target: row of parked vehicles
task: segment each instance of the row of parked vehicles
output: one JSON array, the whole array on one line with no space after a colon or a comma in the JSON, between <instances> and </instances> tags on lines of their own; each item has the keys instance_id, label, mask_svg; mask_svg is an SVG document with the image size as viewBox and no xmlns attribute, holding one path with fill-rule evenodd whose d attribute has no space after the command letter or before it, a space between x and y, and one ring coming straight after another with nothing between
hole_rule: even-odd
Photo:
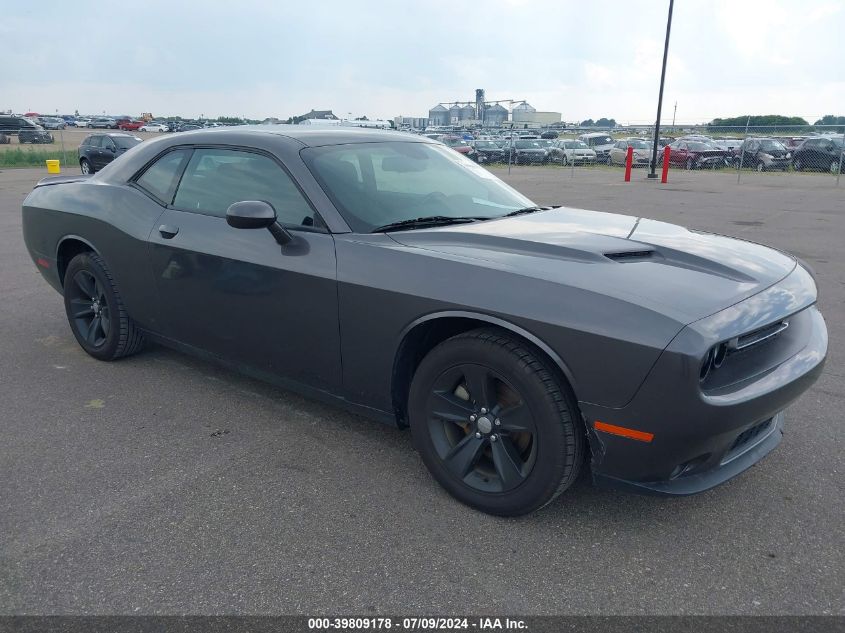
<instances>
[{"instance_id":1,"label":"row of parked vehicles","mask_svg":"<svg viewBox=\"0 0 845 633\"><path fill-rule=\"evenodd\" d=\"M776 138L775 137L725 138L717 139L700 135L689 135L677 139L661 138L658 144L657 165L662 167L666 145L670 146L669 165L690 170L697 169L730 167L755 169L759 171L816 170L838 173L844 150L842 136L828 135ZM618 140L606 133L588 133L575 138L560 138L552 139L531 135L469 139L457 135L427 134L479 163L587 165L592 164L625 165L629 146L632 150L632 166L637 167L650 167L653 154L651 139L633 137Z\"/></svg>"}]
</instances>

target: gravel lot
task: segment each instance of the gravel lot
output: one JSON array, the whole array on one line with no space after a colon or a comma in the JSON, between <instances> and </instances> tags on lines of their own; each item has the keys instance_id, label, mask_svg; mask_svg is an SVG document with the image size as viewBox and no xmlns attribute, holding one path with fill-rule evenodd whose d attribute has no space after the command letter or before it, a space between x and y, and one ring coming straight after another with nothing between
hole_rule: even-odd
<instances>
[{"instance_id":1,"label":"gravel lot","mask_svg":"<svg viewBox=\"0 0 845 633\"><path fill-rule=\"evenodd\" d=\"M792 251L816 268L831 339L830 357L823 378L788 412L786 437L777 451L735 481L696 497L669 500L596 490L584 479L541 513L514 520L492 518L459 505L435 484L412 449L408 435L162 348L111 365L92 360L78 348L67 326L60 297L42 281L25 250L20 231L20 203L44 170L11 170L0 173L0 412L0 613L54 614L283 613L712 614L845 614L845 550L843 505L845 364L845 186L837 189L829 176L748 174L738 186L730 173L673 173L668 186L646 181L639 171L627 186L618 170L579 171L524 168L494 170L538 203L560 203L645 216L750 239Z\"/></svg>"}]
</instances>

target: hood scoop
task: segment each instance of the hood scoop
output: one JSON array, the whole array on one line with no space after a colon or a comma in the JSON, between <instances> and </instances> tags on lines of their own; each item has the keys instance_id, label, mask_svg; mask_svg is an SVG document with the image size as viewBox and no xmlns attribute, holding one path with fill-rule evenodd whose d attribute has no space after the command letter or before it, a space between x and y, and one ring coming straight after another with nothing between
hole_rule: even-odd
<instances>
[{"instance_id":1,"label":"hood scoop","mask_svg":"<svg viewBox=\"0 0 845 633\"><path fill-rule=\"evenodd\" d=\"M635 250L631 251L624 251L620 252L604 253L604 256L612 260L619 262L632 262L647 261L653 258L656 254L654 250Z\"/></svg>"}]
</instances>

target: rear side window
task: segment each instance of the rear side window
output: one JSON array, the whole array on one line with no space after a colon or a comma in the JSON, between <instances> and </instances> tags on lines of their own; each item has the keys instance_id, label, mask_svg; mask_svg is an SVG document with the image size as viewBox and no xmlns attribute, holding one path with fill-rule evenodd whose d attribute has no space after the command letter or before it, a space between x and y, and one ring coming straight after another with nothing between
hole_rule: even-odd
<instances>
[{"instance_id":1,"label":"rear side window","mask_svg":"<svg viewBox=\"0 0 845 633\"><path fill-rule=\"evenodd\" d=\"M164 204L169 204L172 199L177 179L190 151L182 149L169 152L165 154L154 163L136 180L136 184Z\"/></svg>"},{"instance_id":2,"label":"rear side window","mask_svg":"<svg viewBox=\"0 0 845 633\"><path fill-rule=\"evenodd\" d=\"M280 223L292 225L314 226L314 212L285 171L269 157L252 152L214 148L216 149L196 149L180 182L173 204L175 208L224 218L228 207L236 202L248 200L261 200L273 205Z\"/></svg>"},{"instance_id":3,"label":"rear side window","mask_svg":"<svg viewBox=\"0 0 845 633\"><path fill-rule=\"evenodd\" d=\"M101 147L102 145L101 140L102 142L102 136L91 136L86 139L85 144L92 147Z\"/></svg>"}]
</instances>

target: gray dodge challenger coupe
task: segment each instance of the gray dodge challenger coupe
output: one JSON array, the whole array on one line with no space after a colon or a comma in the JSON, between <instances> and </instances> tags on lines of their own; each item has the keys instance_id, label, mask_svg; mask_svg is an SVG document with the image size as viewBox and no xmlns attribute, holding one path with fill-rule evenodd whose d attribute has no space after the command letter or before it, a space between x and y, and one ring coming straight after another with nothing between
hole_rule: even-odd
<instances>
[{"instance_id":1,"label":"gray dodge challenger coupe","mask_svg":"<svg viewBox=\"0 0 845 633\"><path fill-rule=\"evenodd\" d=\"M519 515L543 507L574 482L585 462L596 483L658 494L686 495L712 488L752 466L781 442L785 410L820 374L828 346L813 276L793 256L756 244L646 219L560 207L539 207L466 157L424 137L364 130L266 126L187 132L141 143L93 176L61 176L42 179L23 203L23 230L28 251L45 280L62 294L70 327L81 347L94 358L110 361L135 353L149 340L213 359L286 388L339 403L361 414L411 429L414 444L433 477L460 501L492 514Z\"/></svg>"}]
</instances>

